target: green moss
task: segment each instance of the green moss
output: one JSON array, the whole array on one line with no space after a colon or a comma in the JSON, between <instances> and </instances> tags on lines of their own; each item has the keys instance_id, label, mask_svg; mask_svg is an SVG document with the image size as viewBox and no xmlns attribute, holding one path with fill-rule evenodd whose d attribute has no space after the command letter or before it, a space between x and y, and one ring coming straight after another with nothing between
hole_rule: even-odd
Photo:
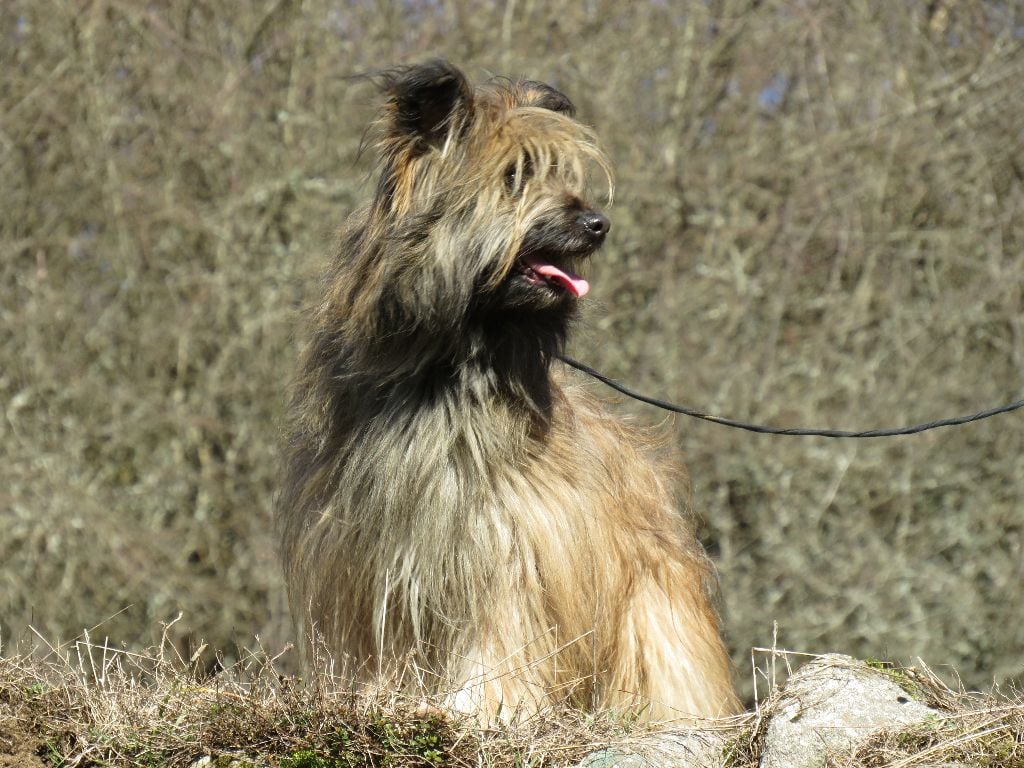
<instances>
[{"instance_id":1,"label":"green moss","mask_svg":"<svg viewBox=\"0 0 1024 768\"><path fill-rule=\"evenodd\" d=\"M312 750L301 750L288 757L283 758L280 763L281 768L339 768L339 763L335 760L320 755Z\"/></svg>"},{"instance_id":2,"label":"green moss","mask_svg":"<svg viewBox=\"0 0 1024 768\"><path fill-rule=\"evenodd\" d=\"M880 660L871 657L864 659L864 663L871 668L881 673L893 683L908 693L913 699L928 704L931 698L926 688L903 669L893 662Z\"/></svg>"},{"instance_id":3,"label":"green moss","mask_svg":"<svg viewBox=\"0 0 1024 768\"><path fill-rule=\"evenodd\" d=\"M993 737L985 746L987 754L981 757L981 762L976 763L984 768L1024 768L1024 745L1019 740L1021 734L1013 734L1003 733Z\"/></svg>"},{"instance_id":4,"label":"green moss","mask_svg":"<svg viewBox=\"0 0 1024 768\"><path fill-rule=\"evenodd\" d=\"M412 765L442 768L453 763L451 752L453 741L450 723L440 716L430 716L408 720L397 719L391 716L378 715L370 718L357 732L342 726L318 740L318 744L305 747L282 759L280 763L281 768L358 768L369 765L392 767Z\"/></svg>"},{"instance_id":5,"label":"green moss","mask_svg":"<svg viewBox=\"0 0 1024 768\"><path fill-rule=\"evenodd\" d=\"M892 670L894 666L893 662L877 659L872 657L864 658L864 663L871 667L871 668L883 671L888 671Z\"/></svg>"},{"instance_id":6,"label":"green moss","mask_svg":"<svg viewBox=\"0 0 1024 768\"><path fill-rule=\"evenodd\" d=\"M721 765L726 766L744 766L756 764L762 749L768 720L758 721L748 727L743 727L724 741L721 751Z\"/></svg>"},{"instance_id":7,"label":"green moss","mask_svg":"<svg viewBox=\"0 0 1024 768\"><path fill-rule=\"evenodd\" d=\"M55 768L62 768L66 763L65 758L60 749L53 742L47 741L40 750L39 754Z\"/></svg>"},{"instance_id":8,"label":"green moss","mask_svg":"<svg viewBox=\"0 0 1024 768\"><path fill-rule=\"evenodd\" d=\"M404 722L395 721L381 717L371 721L368 729L370 734L385 750L384 761L387 766L396 763L395 758L418 758L417 762L438 768L449 763L449 740L447 736L450 731L450 727L446 720L440 716L429 716Z\"/></svg>"}]
</instances>

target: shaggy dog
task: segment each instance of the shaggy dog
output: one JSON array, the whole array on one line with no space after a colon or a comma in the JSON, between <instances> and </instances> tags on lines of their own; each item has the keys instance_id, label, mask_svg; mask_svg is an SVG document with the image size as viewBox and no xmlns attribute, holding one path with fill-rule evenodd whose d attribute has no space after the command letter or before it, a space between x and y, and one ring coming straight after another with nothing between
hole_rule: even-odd
<instances>
[{"instance_id":1,"label":"shaggy dog","mask_svg":"<svg viewBox=\"0 0 1024 768\"><path fill-rule=\"evenodd\" d=\"M373 201L347 224L317 307L296 387L285 485L277 508L292 614L364 683L392 684L443 696L453 708L509 719L558 703L586 709L637 707L645 719L727 715L738 706L711 596L712 568L669 492L679 472L655 458L656 441L611 416L578 385L567 383L554 361L588 283L574 271L601 246L611 224L583 195L588 169L611 177L592 130L573 120L574 106L564 95L541 82L498 80L473 89L461 72L442 60L385 74L386 105L376 126L380 173Z\"/></svg>"}]
</instances>

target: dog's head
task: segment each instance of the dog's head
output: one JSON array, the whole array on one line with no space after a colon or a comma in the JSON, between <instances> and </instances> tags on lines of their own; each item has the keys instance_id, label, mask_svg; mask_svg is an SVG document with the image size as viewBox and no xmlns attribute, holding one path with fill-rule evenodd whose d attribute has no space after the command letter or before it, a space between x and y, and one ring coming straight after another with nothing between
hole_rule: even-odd
<instances>
[{"instance_id":1,"label":"dog's head","mask_svg":"<svg viewBox=\"0 0 1024 768\"><path fill-rule=\"evenodd\" d=\"M530 80L495 80L474 89L459 70L441 60L387 74L383 80L388 102L377 128L382 172L367 224L392 241L389 249L399 271L391 276L400 295L423 311L435 311L441 301L449 312L466 312L465 316L524 315L569 316L590 285L577 272L582 262L601 246L610 227L608 218L585 199L588 177L596 170L612 193L610 169L592 131L573 119L574 107L567 97L548 85Z\"/></svg>"}]
</instances>

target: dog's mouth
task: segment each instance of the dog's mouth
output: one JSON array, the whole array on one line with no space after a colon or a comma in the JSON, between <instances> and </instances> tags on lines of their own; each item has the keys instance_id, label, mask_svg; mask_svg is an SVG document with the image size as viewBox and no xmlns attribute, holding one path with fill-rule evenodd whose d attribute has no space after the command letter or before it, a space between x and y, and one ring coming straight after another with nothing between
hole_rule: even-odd
<instances>
[{"instance_id":1,"label":"dog's mouth","mask_svg":"<svg viewBox=\"0 0 1024 768\"><path fill-rule=\"evenodd\" d=\"M524 278L531 285L547 288L561 294L566 294L579 299L588 292L590 287L588 281L563 264L556 264L554 255L549 254L521 255L516 263L516 272Z\"/></svg>"}]
</instances>

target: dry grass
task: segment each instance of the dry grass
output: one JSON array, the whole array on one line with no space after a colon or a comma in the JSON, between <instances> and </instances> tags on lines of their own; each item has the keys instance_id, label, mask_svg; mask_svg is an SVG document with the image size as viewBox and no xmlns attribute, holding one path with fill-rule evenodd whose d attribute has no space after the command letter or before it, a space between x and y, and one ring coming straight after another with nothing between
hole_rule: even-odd
<instances>
[{"instance_id":1,"label":"dry grass","mask_svg":"<svg viewBox=\"0 0 1024 768\"><path fill-rule=\"evenodd\" d=\"M209 756L211 768L278 766L282 768L456 768L473 766L535 768L576 764L595 750L642 755L656 764L674 764L681 756L661 734L686 734L679 726L639 727L632 718L607 714L595 718L558 710L514 726L480 727L472 722L443 715L425 699L407 700L388 694L354 694L326 675L304 682L278 672L278 659L256 650L213 677L204 673L194 659L179 658L169 642L141 653L129 653L84 641L34 654L0 657L0 768L79 768L103 766L133 768L186 768ZM951 764L1005 768L1024 767L1024 700L965 694L948 689L931 670L885 666L884 673L940 714L922 724L878 733L851 754L829 758L828 768L905 768ZM768 722L779 706L777 690L750 715L717 724L722 768L754 768L762 757Z\"/></svg>"},{"instance_id":2,"label":"dry grass","mask_svg":"<svg viewBox=\"0 0 1024 768\"><path fill-rule=\"evenodd\" d=\"M1024 764L1024 704L1018 702L1013 704L990 703L968 711L954 713L912 729L885 731L860 748L848 760L832 761L827 768L861 767L866 768L909 768L913 766L962 765L983 768L1021 768Z\"/></svg>"},{"instance_id":3,"label":"dry grass","mask_svg":"<svg viewBox=\"0 0 1024 768\"><path fill-rule=\"evenodd\" d=\"M444 714L424 699L406 700L391 694L354 694L326 674L305 683L278 672L275 659L260 651L250 653L215 677L204 674L196 660L178 657L170 642L141 653L123 652L83 640L41 655L0 657L0 766L6 768L105 766L172 768L189 766L204 757L213 757L213 766L269 765L285 768L355 768L359 766L454 768L461 766L539 766L574 763L591 751L611 747L625 750L644 733L627 722L555 712L518 725L484 729Z\"/></svg>"},{"instance_id":4,"label":"dry grass","mask_svg":"<svg viewBox=\"0 0 1024 768\"><path fill-rule=\"evenodd\" d=\"M946 765L966 765L987 768L1024 768L1024 699L1019 696L996 697L952 691L928 668L902 668L886 665L883 669L893 680L925 704L939 710L941 714L914 727L887 730L875 735L846 759L829 761L827 768L911 768L915 766Z\"/></svg>"},{"instance_id":5,"label":"dry grass","mask_svg":"<svg viewBox=\"0 0 1024 768\"><path fill-rule=\"evenodd\" d=\"M278 426L295 355L295 311L336 226L369 191L357 145L375 104L372 88L346 75L443 53L470 72L525 73L563 87L604 139L619 176L609 245L593 265L591 306L573 353L641 389L736 417L788 425L879 426L944 416L1019 398L1024 376L1024 10L1019 2L952 0L930 3L721 0L704 3L452 3L262 0L237 6L187 0L156 3L11 0L0 5L0 627L4 640L26 638L29 623L51 638L72 639L85 628L136 651L157 642L156 627L185 611L171 638L186 657L205 640L231 665L258 634L268 648L280 648L290 635L268 515L278 483ZM706 541L720 567L731 646L738 664L779 625L788 648L912 659L955 668L970 688L1021 679L1024 617L1024 437L1019 415L908 439L852 442L758 437L679 420L671 426L691 468ZM649 422L661 416L628 404L623 410ZM208 650L202 666L220 665Z\"/></svg>"},{"instance_id":6,"label":"dry grass","mask_svg":"<svg viewBox=\"0 0 1024 768\"><path fill-rule=\"evenodd\" d=\"M985 695L950 689L929 666L903 667L886 662L868 661L870 665L906 691L916 700L935 710L936 714L918 724L884 729L865 740L850 753L828 756L825 768L902 768L965 765L987 768L1024 768L1024 698L1015 692L1008 695ZM766 746L766 736L770 720L787 703L784 691L776 686L784 681L792 666L809 659L810 655L773 649L762 649L755 675L770 682L769 690L745 722L737 724L724 749L724 765L730 768L753 768L759 765ZM858 670L864 668L860 662L829 660L830 666L854 663Z\"/></svg>"}]
</instances>

